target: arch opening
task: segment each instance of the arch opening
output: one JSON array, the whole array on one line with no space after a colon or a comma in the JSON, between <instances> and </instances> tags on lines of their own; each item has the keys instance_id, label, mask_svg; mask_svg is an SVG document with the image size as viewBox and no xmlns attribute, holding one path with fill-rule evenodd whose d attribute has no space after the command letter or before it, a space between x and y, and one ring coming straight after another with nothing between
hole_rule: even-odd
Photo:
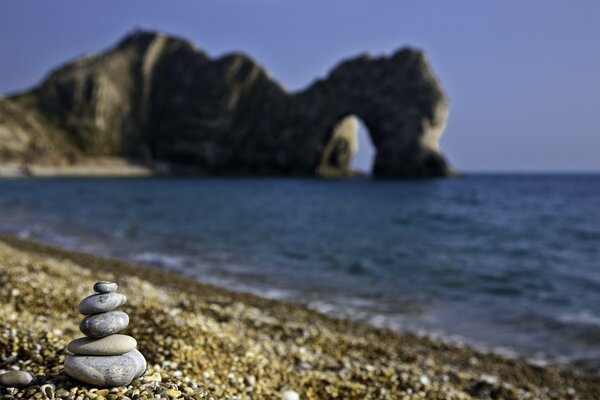
<instances>
[{"instance_id":1,"label":"arch opening","mask_svg":"<svg viewBox=\"0 0 600 400\"><path fill-rule=\"evenodd\" d=\"M368 128L364 122L359 117L352 115L356 120L357 124L357 148L352 158L350 166L352 170L358 171L359 173L371 176L372 174L375 160L376 150L374 145Z\"/></svg>"},{"instance_id":2,"label":"arch opening","mask_svg":"<svg viewBox=\"0 0 600 400\"><path fill-rule=\"evenodd\" d=\"M360 118L352 114L344 117L337 121L331 131L331 135L323 151L318 169L318 174L325 177L366 175L370 175L372 172L374 161L376 151L365 123Z\"/></svg>"}]
</instances>

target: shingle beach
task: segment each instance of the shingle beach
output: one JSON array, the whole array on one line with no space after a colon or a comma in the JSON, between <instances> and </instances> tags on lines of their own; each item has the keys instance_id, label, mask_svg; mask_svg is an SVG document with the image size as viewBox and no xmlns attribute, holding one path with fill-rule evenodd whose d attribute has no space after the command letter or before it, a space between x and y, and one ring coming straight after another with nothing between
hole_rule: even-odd
<instances>
[{"instance_id":1,"label":"shingle beach","mask_svg":"<svg viewBox=\"0 0 600 400\"><path fill-rule=\"evenodd\" d=\"M293 399L296 393L304 399L600 399L600 377L556 367L531 365L524 361L480 352L469 347L368 326L360 323L327 316L300 305L266 299L197 282L185 276L162 270L65 250L0 234L0 372L16 370L29 372L34 379L24 387L0 387L0 399L26 398L111 399L189 398L200 399ZM148 363L147 373L126 387L98 388L80 383L67 376L63 369L69 342L80 336L77 306L81 299L91 294L90 288L99 280L115 281L128 302L120 308L130 316L131 324L122 332L135 338Z\"/></svg>"}]
</instances>

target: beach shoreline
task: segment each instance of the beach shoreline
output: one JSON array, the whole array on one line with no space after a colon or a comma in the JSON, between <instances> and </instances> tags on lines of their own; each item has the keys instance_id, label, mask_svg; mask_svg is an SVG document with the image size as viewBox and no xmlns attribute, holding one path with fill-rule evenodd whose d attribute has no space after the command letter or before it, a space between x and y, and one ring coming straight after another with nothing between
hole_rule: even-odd
<instances>
[{"instance_id":1,"label":"beach shoreline","mask_svg":"<svg viewBox=\"0 0 600 400\"><path fill-rule=\"evenodd\" d=\"M160 167L137 162L123 158L115 157L101 157L88 159L77 163L31 163L9 162L0 162L0 177L5 178L32 177L143 177L156 175L160 173Z\"/></svg>"},{"instance_id":2,"label":"beach shoreline","mask_svg":"<svg viewBox=\"0 0 600 400\"><path fill-rule=\"evenodd\" d=\"M583 398L600 398L600 377L553 365L536 366L522 360L481 352L470 347L370 326L363 323L329 316L295 303L270 299L198 282L175 272L63 249L6 234L0 234L0 263L3 272L0 290L4 309L0 321L5 328L23 329L27 319L34 325L42 319L46 327L61 331L64 335L57 335L45 362L25 359L26 352L17 353L17 358L1 367L34 368L38 374L59 375L64 355L58 350L75 335L78 317L74 308L91 281L102 279L116 279L130 299L129 313L139 326L133 333L152 367L174 376L185 377L195 382L216 398L275 398L286 389L295 390L304 398L442 398ZM10 319L11 310L16 312L17 319ZM60 296L52 296L53 290L59 290ZM5 360L11 354L2 354Z\"/></svg>"}]
</instances>

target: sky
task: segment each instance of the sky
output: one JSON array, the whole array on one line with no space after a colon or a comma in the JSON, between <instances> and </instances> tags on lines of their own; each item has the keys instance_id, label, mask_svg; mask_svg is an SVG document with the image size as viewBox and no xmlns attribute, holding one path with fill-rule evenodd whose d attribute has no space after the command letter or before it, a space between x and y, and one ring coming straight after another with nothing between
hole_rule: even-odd
<instances>
[{"instance_id":1,"label":"sky","mask_svg":"<svg viewBox=\"0 0 600 400\"><path fill-rule=\"evenodd\" d=\"M442 150L455 168L465 172L600 172L600 0L531 1L449 1L265 0L171 1L60 1L0 0L0 95L28 88L39 82L51 68L83 54L105 50L134 28L154 29L187 38L213 57L232 51L247 52L289 90L300 90L327 73L338 61L363 53L386 55L403 46L409 45L424 50L449 100L450 116L441 143ZM362 149L357 164L365 166L370 160Z\"/></svg>"}]
</instances>

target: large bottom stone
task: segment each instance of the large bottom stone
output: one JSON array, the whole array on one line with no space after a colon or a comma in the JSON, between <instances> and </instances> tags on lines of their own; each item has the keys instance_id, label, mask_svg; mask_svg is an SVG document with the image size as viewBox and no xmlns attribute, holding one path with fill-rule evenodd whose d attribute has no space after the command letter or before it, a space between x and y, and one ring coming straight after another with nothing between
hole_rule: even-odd
<instances>
[{"instance_id":1,"label":"large bottom stone","mask_svg":"<svg viewBox=\"0 0 600 400\"><path fill-rule=\"evenodd\" d=\"M140 376L146 371L146 360L138 350L134 350L124 354L112 356L88 356L78 355L70 356L65 362L64 367L67 374L73 378L86 383L97 386L104 387L126 386L135 378Z\"/></svg>"}]
</instances>

